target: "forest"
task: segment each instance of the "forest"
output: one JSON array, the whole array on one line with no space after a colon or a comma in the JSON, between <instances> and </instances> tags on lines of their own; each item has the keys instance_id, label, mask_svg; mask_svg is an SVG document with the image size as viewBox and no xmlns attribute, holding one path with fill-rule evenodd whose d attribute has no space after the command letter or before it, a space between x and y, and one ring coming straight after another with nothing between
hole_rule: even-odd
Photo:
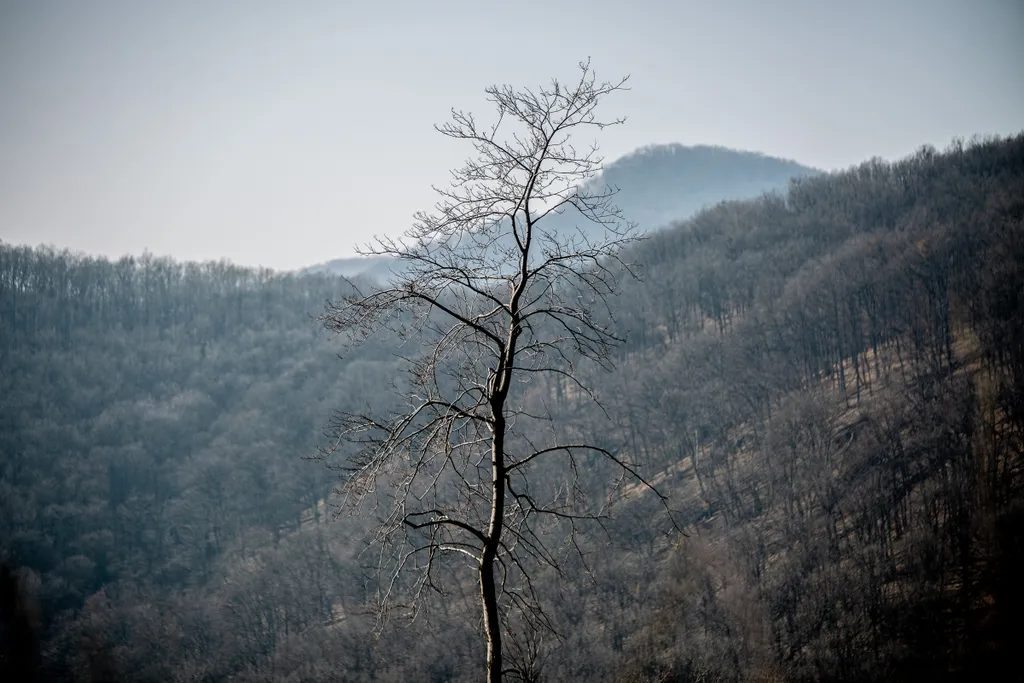
<instances>
[{"instance_id":1,"label":"forest","mask_svg":"<svg viewBox=\"0 0 1024 683\"><path fill-rule=\"evenodd\" d=\"M537 681L967 681L1024 677L1017 627L1024 604L1024 241L1024 134L925 148L897 162L874 159L847 170L801 178L752 200L719 202L628 247L642 278L620 278L613 319L627 342L617 348L613 372L580 366L604 409L593 409L563 377L536 386L537 401L561 431L586 434L622 452L668 500L667 507L641 485L611 488L597 475L578 478L587 496L607 500L610 517L581 531L559 570L539 571L532 580L548 608L548 627L509 632L507 652L523 679ZM283 273L219 263L181 263L147 254L113 261L59 250L0 244L0 680L89 682L146 681L478 681L483 676L476 585L456 577L406 617L381 620L374 608L377 578L365 520L336 513L336 474L318 455L332 411L389 406L400 357L398 340L381 340L340 356L337 340L315 320L327 303L373 282L317 272Z\"/></svg>"}]
</instances>

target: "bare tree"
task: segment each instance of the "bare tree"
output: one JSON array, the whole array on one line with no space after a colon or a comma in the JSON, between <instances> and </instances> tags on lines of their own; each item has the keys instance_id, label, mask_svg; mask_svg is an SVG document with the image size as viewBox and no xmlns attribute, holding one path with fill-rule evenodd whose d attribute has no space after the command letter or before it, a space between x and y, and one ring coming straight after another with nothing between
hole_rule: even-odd
<instances>
[{"instance_id":1,"label":"bare tree","mask_svg":"<svg viewBox=\"0 0 1024 683\"><path fill-rule=\"evenodd\" d=\"M624 89L626 79L598 83L588 61L580 64L580 78L567 86L555 80L538 90L494 86L485 90L498 111L494 125L481 127L471 114L453 110L451 122L435 127L442 135L471 143L476 153L456 171L432 213L419 213L403 240L380 238L366 253L395 259L395 277L385 286L329 304L321 321L354 345L390 332L405 342L409 374L400 408L383 418L368 414L337 414L331 426L332 443L321 452L344 472L340 491L346 504L378 515L373 539L379 548L380 598L382 606L402 604L396 596L410 590L414 603L426 587L442 591L441 573L457 568L460 557L477 572L487 645L488 682L518 670L502 668L502 623L514 612L536 626L548 623L533 589L530 571L545 564L560 572L561 551L552 547L544 520L561 527L574 539L578 523L604 517L607 498L589 502L579 482L581 458L598 456L617 470L611 486L630 478L648 485L631 463L613 449L586 442L531 407L545 387L542 376L555 377L579 400L598 401L577 372L582 361L609 368L611 348L622 341L614 329L610 303L618 276L634 274L619 256L621 247L639 238L613 202L614 190L586 184L602 167L596 144L579 151L571 142L574 133L620 124L624 119L600 120L595 110L605 96ZM559 482L536 476L538 466L561 459Z\"/></svg>"}]
</instances>

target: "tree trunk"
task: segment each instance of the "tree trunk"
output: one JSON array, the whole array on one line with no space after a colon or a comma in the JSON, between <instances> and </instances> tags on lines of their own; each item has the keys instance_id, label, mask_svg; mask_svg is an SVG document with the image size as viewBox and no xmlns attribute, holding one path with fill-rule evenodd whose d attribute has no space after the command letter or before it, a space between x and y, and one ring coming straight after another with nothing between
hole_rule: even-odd
<instances>
[{"instance_id":1,"label":"tree trunk","mask_svg":"<svg viewBox=\"0 0 1024 683\"><path fill-rule=\"evenodd\" d=\"M500 683L502 676L502 653L501 630L494 577L494 565L502 531L503 523L505 489L504 450L505 423L502 411L504 400L504 390L499 388L499 392L492 405L494 419L492 449L492 507L487 536L480 561L480 582L485 631L487 646L487 683Z\"/></svg>"},{"instance_id":2,"label":"tree trunk","mask_svg":"<svg viewBox=\"0 0 1024 683\"><path fill-rule=\"evenodd\" d=\"M500 683L502 666L502 650L501 635L494 578L494 555L485 551L480 567L480 579L481 597L483 606L485 631L487 646L487 683Z\"/></svg>"}]
</instances>

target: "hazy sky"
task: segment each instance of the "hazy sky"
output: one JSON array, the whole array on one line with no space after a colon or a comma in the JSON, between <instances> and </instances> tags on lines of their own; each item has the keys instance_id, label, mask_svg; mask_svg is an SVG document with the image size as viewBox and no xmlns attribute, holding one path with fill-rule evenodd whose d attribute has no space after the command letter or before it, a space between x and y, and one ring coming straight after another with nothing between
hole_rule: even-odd
<instances>
[{"instance_id":1,"label":"hazy sky","mask_svg":"<svg viewBox=\"0 0 1024 683\"><path fill-rule=\"evenodd\" d=\"M111 257L148 250L185 259L228 258L237 263L289 269L351 254L353 245L377 233L400 234L415 211L433 205L430 183L440 183L469 150L432 131L453 106L489 115L482 88L493 83L536 86L554 77L572 77L578 60L591 56L599 78L631 74L631 91L607 101L607 115L628 114L629 122L598 139L609 161L648 143L716 144L770 153L824 168L846 167L873 155L897 159L927 142L942 148L955 136L1024 130L1024 2L1020 0L745 1L519 0L504 2L442 0L298 2L152 0L0 0L0 239L15 243L47 243Z\"/></svg>"}]
</instances>

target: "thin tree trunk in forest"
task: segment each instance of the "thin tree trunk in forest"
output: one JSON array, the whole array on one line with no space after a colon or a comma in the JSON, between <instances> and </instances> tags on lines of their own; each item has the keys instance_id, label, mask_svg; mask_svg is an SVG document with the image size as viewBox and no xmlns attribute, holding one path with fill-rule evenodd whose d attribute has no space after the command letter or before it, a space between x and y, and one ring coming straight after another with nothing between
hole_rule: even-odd
<instances>
[{"instance_id":1,"label":"thin tree trunk in forest","mask_svg":"<svg viewBox=\"0 0 1024 683\"><path fill-rule=\"evenodd\" d=\"M485 554L481 561L480 574L481 597L484 614L484 622L487 647L487 683L497 683L501 682L502 662L502 647L499 616L497 606L497 597L494 582L494 553Z\"/></svg>"},{"instance_id":2,"label":"thin tree trunk in forest","mask_svg":"<svg viewBox=\"0 0 1024 683\"><path fill-rule=\"evenodd\" d=\"M494 577L494 563L500 543L504 516L505 492L504 450L505 422L503 409L504 401L504 393L496 375L494 385L498 390L492 405L493 417L491 513L486 540L481 554L480 567L480 582L485 631L487 646L487 683L500 683L502 668L502 653L501 630ZM514 344L514 337L510 342Z\"/></svg>"}]
</instances>

